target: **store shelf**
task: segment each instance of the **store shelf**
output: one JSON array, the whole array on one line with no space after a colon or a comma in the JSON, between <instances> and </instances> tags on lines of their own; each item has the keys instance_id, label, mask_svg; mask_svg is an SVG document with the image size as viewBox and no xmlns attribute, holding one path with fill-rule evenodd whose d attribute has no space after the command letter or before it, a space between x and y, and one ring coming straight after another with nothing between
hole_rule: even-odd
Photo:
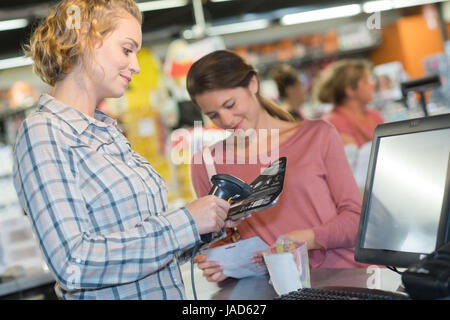
<instances>
[{"instance_id":1,"label":"store shelf","mask_svg":"<svg viewBox=\"0 0 450 320\"><path fill-rule=\"evenodd\" d=\"M297 68L301 68L304 64L332 58L340 58L362 54L366 53L377 48L381 45L381 42L378 42L372 45L345 50L341 50L329 53L325 52L320 52L312 53L285 61L285 63L289 64ZM277 65L282 62L271 57L262 57L258 63L256 63L256 67L260 74L264 74Z\"/></svg>"},{"instance_id":2,"label":"store shelf","mask_svg":"<svg viewBox=\"0 0 450 320\"><path fill-rule=\"evenodd\" d=\"M24 276L0 283L0 299L6 299L8 295L23 292L30 289L34 288L38 288L47 285L51 285L52 289L55 282L54 276L48 271L45 271L38 268L34 269L26 270L26 275Z\"/></svg>"},{"instance_id":3,"label":"store shelf","mask_svg":"<svg viewBox=\"0 0 450 320\"><path fill-rule=\"evenodd\" d=\"M35 110L37 105L33 103L33 105L27 107L23 107L16 109L8 109L0 113L0 144L12 145L15 143L16 135L18 131L22 121L24 119L28 116L28 114Z\"/></svg>"},{"instance_id":4,"label":"store shelf","mask_svg":"<svg viewBox=\"0 0 450 320\"><path fill-rule=\"evenodd\" d=\"M17 115L19 115L34 110L36 107L35 103L34 105L17 109L12 110L8 110L1 112L0 113L0 120L6 120Z\"/></svg>"}]
</instances>

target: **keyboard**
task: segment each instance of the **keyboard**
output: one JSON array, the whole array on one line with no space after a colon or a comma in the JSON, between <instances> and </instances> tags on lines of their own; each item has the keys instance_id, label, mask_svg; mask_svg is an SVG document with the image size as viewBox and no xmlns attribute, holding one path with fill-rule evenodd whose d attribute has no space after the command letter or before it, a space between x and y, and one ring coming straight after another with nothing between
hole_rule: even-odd
<instances>
[{"instance_id":1,"label":"keyboard","mask_svg":"<svg viewBox=\"0 0 450 320\"><path fill-rule=\"evenodd\" d=\"M407 295L399 292L393 292L374 289L351 287L325 287L323 288L305 288L290 292L286 294L274 298L274 300L406 300L410 298Z\"/></svg>"}]
</instances>

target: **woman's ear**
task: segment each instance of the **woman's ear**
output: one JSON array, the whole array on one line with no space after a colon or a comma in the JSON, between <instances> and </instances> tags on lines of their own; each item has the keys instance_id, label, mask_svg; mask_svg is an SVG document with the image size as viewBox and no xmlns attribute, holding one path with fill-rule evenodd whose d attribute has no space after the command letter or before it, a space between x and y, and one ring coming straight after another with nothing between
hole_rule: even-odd
<instances>
[{"instance_id":1,"label":"woman's ear","mask_svg":"<svg viewBox=\"0 0 450 320\"><path fill-rule=\"evenodd\" d=\"M347 86L345 89L345 91L346 97L351 98L353 98L356 90L352 88L350 87L352 86Z\"/></svg>"},{"instance_id":2,"label":"woman's ear","mask_svg":"<svg viewBox=\"0 0 450 320\"><path fill-rule=\"evenodd\" d=\"M248 87L250 91L254 94L258 93L259 89L259 84L258 79L256 75L255 76L254 74L250 80Z\"/></svg>"}]
</instances>

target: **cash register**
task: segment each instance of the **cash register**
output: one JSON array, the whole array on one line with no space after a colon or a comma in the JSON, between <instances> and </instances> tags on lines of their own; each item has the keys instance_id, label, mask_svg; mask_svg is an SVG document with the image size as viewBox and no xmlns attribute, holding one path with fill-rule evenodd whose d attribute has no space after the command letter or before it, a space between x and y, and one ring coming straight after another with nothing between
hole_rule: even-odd
<instances>
[{"instance_id":1,"label":"cash register","mask_svg":"<svg viewBox=\"0 0 450 320\"><path fill-rule=\"evenodd\" d=\"M450 222L449 218L450 188L450 114L441 115L389 123L378 125L374 133L355 250L355 260L362 263L385 266L402 275L402 281L407 294L360 288L321 288L303 289L278 297L277 299L447 299L450 295ZM401 273L398 268L408 268Z\"/></svg>"}]
</instances>

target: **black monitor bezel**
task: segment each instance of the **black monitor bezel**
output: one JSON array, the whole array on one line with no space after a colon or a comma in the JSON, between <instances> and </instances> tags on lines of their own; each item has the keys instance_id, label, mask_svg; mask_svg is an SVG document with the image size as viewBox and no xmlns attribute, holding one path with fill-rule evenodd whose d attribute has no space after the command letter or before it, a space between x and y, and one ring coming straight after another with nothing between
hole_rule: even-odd
<instances>
[{"instance_id":1,"label":"black monitor bezel","mask_svg":"<svg viewBox=\"0 0 450 320\"><path fill-rule=\"evenodd\" d=\"M356 261L363 263L396 267L407 267L419 261L425 255L418 253L404 252L381 249L371 249L361 247L366 225L366 215L370 202L370 195L372 188L377 156L379 147L380 139L384 137L402 135L406 134L450 128L450 113L446 114L414 119L394 122L378 125L375 130L372 142L371 153L368 168L360 220L354 256ZM449 241L450 236L449 232L450 224L450 162L447 170L447 174L441 214L439 224L436 245L436 249Z\"/></svg>"}]
</instances>

